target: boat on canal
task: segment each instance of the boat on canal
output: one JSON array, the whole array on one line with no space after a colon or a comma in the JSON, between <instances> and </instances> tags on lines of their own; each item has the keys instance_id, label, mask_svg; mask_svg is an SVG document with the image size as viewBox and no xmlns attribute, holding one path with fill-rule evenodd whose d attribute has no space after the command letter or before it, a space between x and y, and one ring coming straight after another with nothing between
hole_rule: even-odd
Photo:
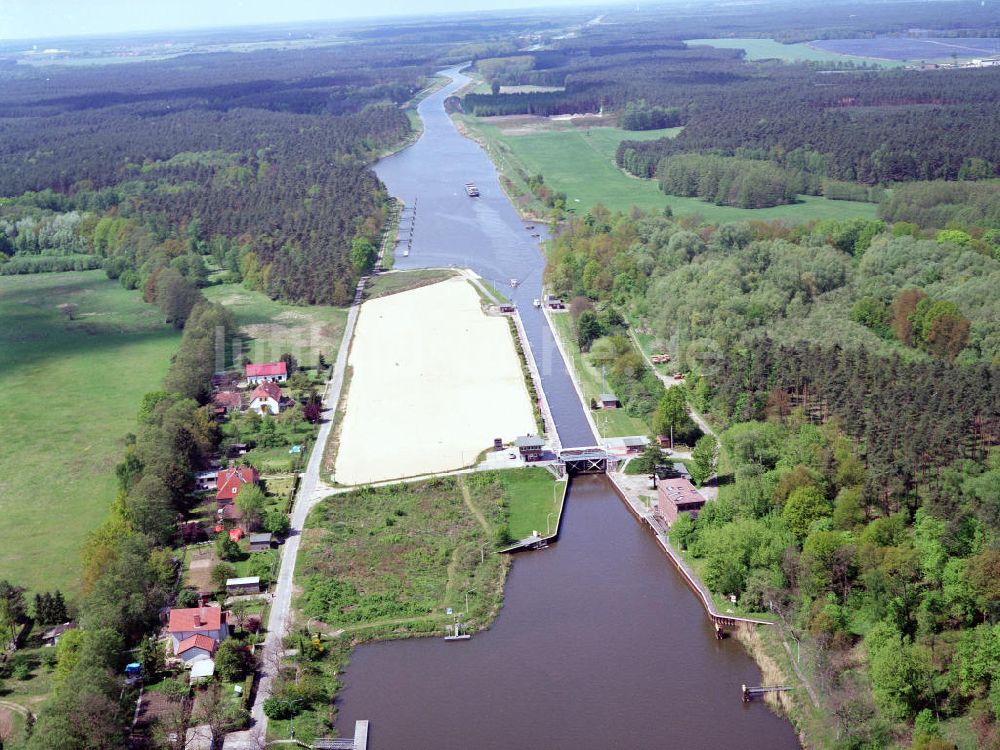
<instances>
[{"instance_id":1,"label":"boat on canal","mask_svg":"<svg viewBox=\"0 0 1000 750\"><path fill-rule=\"evenodd\" d=\"M478 188L475 184L470 182L465 184L465 190L469 197L479 197L480 193Z\"/></svg>"}]
</instances>

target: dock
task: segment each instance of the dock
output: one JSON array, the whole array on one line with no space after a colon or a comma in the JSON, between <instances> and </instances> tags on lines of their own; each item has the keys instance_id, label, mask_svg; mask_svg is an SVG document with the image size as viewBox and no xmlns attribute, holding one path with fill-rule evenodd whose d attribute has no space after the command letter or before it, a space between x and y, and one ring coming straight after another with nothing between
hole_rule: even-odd
<instances>
[{"instance_id":1,"label":"dock","mask_svg":"<svg viewBox=\"0 0 1000 750\"><path fill-rule=\"evenodd\" d=\"M316 750L367 750L369 722L368 720L357 720L355 726L355 731L353 739L349 738L323 739L317 738L312 746Z\"/></svg>"},{"instance_id":2,"label":"dock","mask_svg":"<svg viewBox=\"0 0 1000 750\"><path fill-rule=\"evenodd\" d=\"M763 696L769 693L778 692L784 692L794 690L795 686L771 686L749 687L745 684L741 685L742 693L742 701L746 703L750 702L754 698Z\"/></svg>"}]
</instances>

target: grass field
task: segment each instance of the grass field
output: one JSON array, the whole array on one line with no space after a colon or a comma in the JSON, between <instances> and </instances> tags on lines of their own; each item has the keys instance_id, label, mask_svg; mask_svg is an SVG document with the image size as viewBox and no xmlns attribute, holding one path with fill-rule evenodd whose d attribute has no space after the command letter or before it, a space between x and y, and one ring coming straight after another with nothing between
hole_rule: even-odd
<instances>
[{"instance_id":1,"label":"grass field","mask_svg":"<svg viewBox=\"0 0 1000 750\"><path fill-rule=\"evenodd\" d=\"M607 390L603 383L600 373L579 350L574 335L570 314L554 314L551 316L557 334L571 360L572 368L572 375L578 382L588 403ZM650 435L651 427L641 420L628 415L624 409L594 410L592 413L601 437L617 437L641 435Z\"/></svg>"},{"instance_id":2,"label":"grass field","mask_svg":"<svg viewBox=\"0 0 1000 750\"><path fill-rule=\"evenodd\" d=\"M369 300L414 289L436 283L455 276L457 272L447 269L424 269L409 271L398 271L376 275L366 286L364 292L364 299Z\"/></svg>"},{"instance_id":3,"label":"grass field","mask_svg":"<svg viewBox=\"0 0 1000 750\"><path fill-rule=\"evenodd\" d=\"M520 192L528 193L524 183L517 176L518 169L528 175L542 174L548 186L568 196L568 210L582 213L598 202L615 211L627 211L636 206L644 210L658 212L669 206L675 215L698 214L707 222L741 221L747 219L801 221L817 219L876 218L877 205L846 201L834 201L821 197L801 196L798 203L763 209L744 209L716 205L693 198L667 196L661 192L656 181L635 178L618 169L614 162L615 149L623 139L646 140L675 135L680 129L634 132L612 127L577 128L567 124L559 130L535 123L541 118L526 118L523 126L516 120L479 119L461 116L466 128L483 143L502 173L512 179ZM537 211L544 210L531 205L533 199L515 199L515 203Z\"/></svg>"},{"instance_id":4,"label":"grass field","mask_svg":"<svg viewBox=\"0 0 1000 750\"><path fill-rule=\"evenodd\" d=\"M286 352L293 354L302 367L315 367L320 351L328 363L333 363L340 345L347 317L346 309L321 306L298 306L272 300L262 293L248 290L237 284L223 284L203 289L206 299L225 305L235 316L242 339L227 350L232 360L237 359L240 353L247 353L253 362L273 361Z\"/></svg>"},{"instance_id":5,"label":"grass field","mask_svg":"<svg viewBox=\"0 0 1000 750\"><path fill-rule=\"evenodd\" d=\"M555 533L558 526L563 497L567 486L565 481L557 482L549 472L542 468L535 467L526 469L499 472L507 505L509 530L512 538L521 539L528 537L536 530L543 534Z\"/></svg>"},{"instance_id":6,"label":"grass field","mask_svg":"<svg viewBox=\"0 0 1000 750\"><path fill-rule=\"evenodd\" d=\"M79 578L79 550L87 534L103 521L117 491L113 468L123 455L123 437L136 429L136 410L143 394L158 388L181 338L177 331L163 324L158 309L143 302L140 294L107 279L102 270L0 277L0 386L9 402L3 419L3 449L0 453L0 514L7 537L17 541L0 547L0 576L33 590L61 589L74 594ZM77 319L69 322L56 308L65 302L79 305Z\"/></svg>"},{"instance_id":7,"label":"grass field","mask_svg":"<svg viewBox=\"0 0 1000 750\"><path fill-rule=\"evenodd\" d=\"M891 67L899 65L899 63L884 59L839 53L818 48L804 43L784 44L771 39L747 38L714 38L684 40L687 45L703 45L726 49L744 49L748 60L777 59L789 62L801 61L818 62L850 62L876 64Z\"/></svg>"}]
</instances>

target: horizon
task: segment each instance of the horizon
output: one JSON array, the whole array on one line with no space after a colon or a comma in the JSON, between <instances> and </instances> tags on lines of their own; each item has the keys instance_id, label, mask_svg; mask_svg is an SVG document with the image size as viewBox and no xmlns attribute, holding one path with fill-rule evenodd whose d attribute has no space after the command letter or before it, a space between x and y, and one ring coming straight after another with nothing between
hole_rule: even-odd
<instances>
[{"instance_id":1,"label":"horizon","mask_svg":"<svg viewBox=\"0 0 1000 750\"><path fill-rule=\"evenodd\" d=\"M330 24L499 12L554 11L620 6L622 2L595 0L470 0L460 5L451 0L376 0L366 5L363 13L326 6L319 0L289 0L279 8L262 0L219 0L207 8L197 0L179 0L168 7L133 6L122 0L100 0L86 7L66 0L10 0L0 7L0 42L35 41L112 37L132 34L187 33L220 29L233 29L303 24ZM196 23L184 21L196 17Z\"/></svg>"}]
</instances>

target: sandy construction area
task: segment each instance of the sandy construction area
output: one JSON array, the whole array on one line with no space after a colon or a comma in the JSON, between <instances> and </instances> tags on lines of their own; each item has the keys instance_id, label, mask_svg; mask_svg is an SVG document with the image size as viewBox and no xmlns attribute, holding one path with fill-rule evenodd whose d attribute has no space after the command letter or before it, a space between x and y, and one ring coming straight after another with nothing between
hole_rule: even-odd
<instances>
[{"instance_id":1,"label":"sandy construction area","mask_svg":"<svg viewBox=\"0 0 1000 750\"><path fill-rule=\"evenodd\" d=\"M506 319L482 314L478 295L466 280L458 278L366 302L361 309L348 362L352 370L333 478L341 484L357 484L456 469L468 465L499 436L505 440L536 431L532 408Z\"/></svg>"}]
</instances>

